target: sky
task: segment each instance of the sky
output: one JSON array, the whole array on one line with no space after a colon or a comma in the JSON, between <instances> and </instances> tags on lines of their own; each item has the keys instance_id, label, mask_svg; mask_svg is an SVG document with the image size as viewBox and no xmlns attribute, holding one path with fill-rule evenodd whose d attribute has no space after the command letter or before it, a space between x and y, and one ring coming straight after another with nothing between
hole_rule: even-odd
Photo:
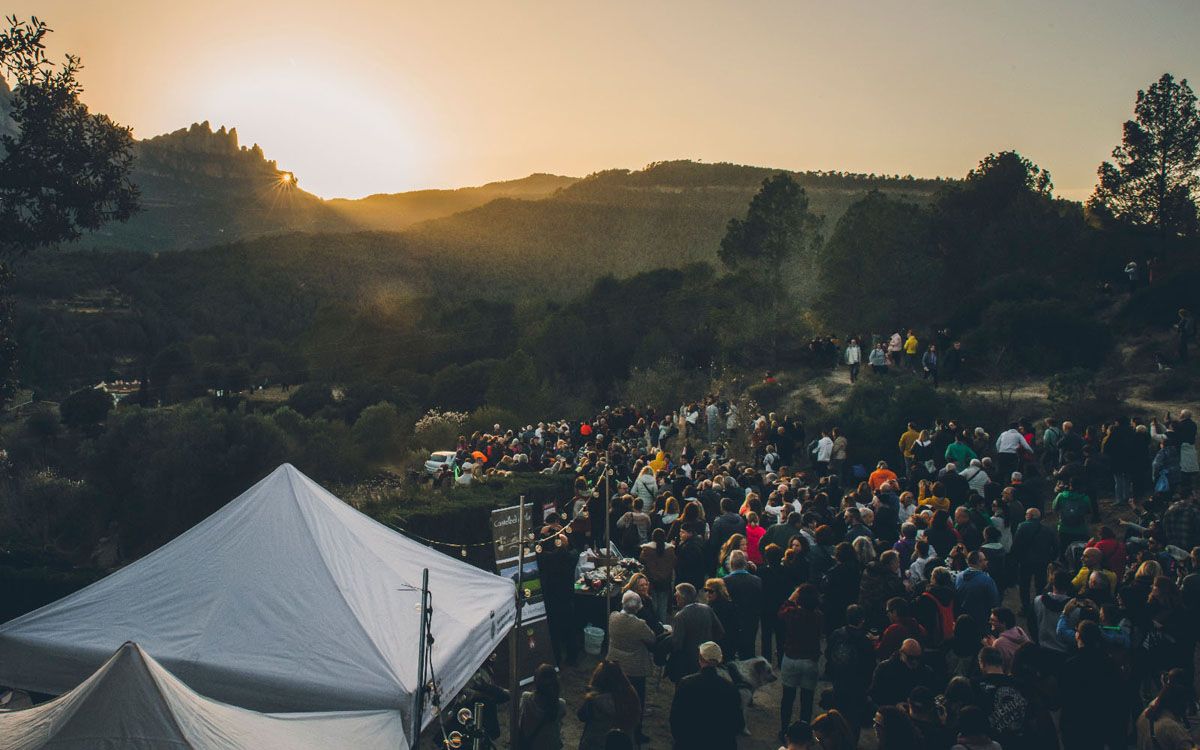
<instances>
[{"instance_id":1,"label":"sky","mask_svg":"<svg viewBox=\"0 0 1200 750\"><path fill-rule=\"evenodd\" d=\"M541 172L581 176L606 168L641 168L654 160L688 159L783 168L961 177L987 153L1014 148L1051 172L1059 195L1084 200L1094 186L1096 168L1118 143L1137 94L1165 72L1200 81L1200 3L1193 0L928 1L914 0L667 1L413 2L406 0L279 1L14 0L3 11L44 18L54 30L49 52L81 55L85 103L148 137L203 121L237 128L243 144L259 143L280 168L295 172L302 187L326 198L417 189L474 185Z\"/></svg>"}]
</instances>

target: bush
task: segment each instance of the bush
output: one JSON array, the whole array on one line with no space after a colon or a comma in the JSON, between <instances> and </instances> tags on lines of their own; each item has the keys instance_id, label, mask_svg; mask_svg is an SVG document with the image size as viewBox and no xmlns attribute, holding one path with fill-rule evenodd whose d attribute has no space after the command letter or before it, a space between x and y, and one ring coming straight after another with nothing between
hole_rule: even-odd
<instances>
[{"instance_id":1,"label":"bush","mask_svg":"<svg viewBox=\"0 0 1200 750\"><path fill-rule=\"evenodd\" d=\"M414 427L414 444L423 447L429 451L453 449L468 417L466 413L431 409L417 421Z\"/></svg>"},{"instance_id":2,"label":"bush","mask_svg":"<svg viewBox=\"0 0 1200 750\"><path fill-rule=\"evenodd\" d=\"M60 411L62 422L70 427L87 429L95 427L104 422L113 407L112 397L104 391L94 388L86 388L69 395L60 405Z\"/></svg>"},{"instance_id":3,"label":"bush","mask_svg":"<svg viewBox=\"0 0 1200 750\"><path fill-rule=\"evenodd\" d=\"M672 409L683 403L696 399L705 393L709 385L709 378L701 371L682 367L677 360L663 358L647 368L635 368L631 371L628 379L619 389L621 399L626 403L648 405L653 405L661 409Z\"/></svg>"},{"instance_id":4,"label":"bush","mask_svg":"<svg viewBox=\"0 0 1200 750\"><path fill-rule=\"evenodd\" d=\"M783 406L789 392L788 388L778 381L771 383L759 383L749 387L747 393L759 406L765 412L779 411Z\"/></svg>"},{"instance_id":5,"label":"bush","mask_svg":"<svg viewBox=\"0 0 1200 750\"><path fill-rule=\"evenodd\" d=\"M1168 372L1160 373L1156 376L1149 389L1149 395L1156 400L1168 400L1189 397L1197 391L1197 375L1185 369L1174 369Z\"/></svg>"},{"instance_id":6,"label":"bush","mask_svg":"<svg viewBox=\"0 0 1200 750\"><path fill-rule=\"evenodd\" d=\"M306 383L298 388L288 399L287 406L306 417L311 417L324 408L330 406L334 403L331 389L327 384L315 383Z\"/></svg>"},{"instance_id":7,"label":"bush","mask_svg":"<svg viewBox=\"0 0 1200 750\"><path fill-rule=\"evenodd\" d=\"M352 429L353 440L363 458L370 462L377 462L395 458L402 452L405 429L397 409L392 403L382 402L363 409Z\"/></svg>"},{"instance_id":8,"label":"bush","mask_svg":"<svg viewBox=\"0 0 1200 750\"><path fill-rule=\"evenodd\" d=\"M470 434L476 431L491 433L495 424L500 424L502 429L518 429L524 425L519 423L519 416L507 409L495 406L484 406L472 412L463 423L460 428L463 433Z\"/></svg>"},{"instance_id":9,"label":"bush","mask_svg":"<svg viewBox=\"0 0 1200 750\"><path fill-rule=\"evenodd\" d=\"M1112 346L1109 330L1091 315L1062 301L1008 299L991 304L982 312L980 325L967 336L967 351L996 353L1000 369L1038 373L1057 372L1074 368L1094 368L1100 366Z\"/></svg>"}]
</instances>

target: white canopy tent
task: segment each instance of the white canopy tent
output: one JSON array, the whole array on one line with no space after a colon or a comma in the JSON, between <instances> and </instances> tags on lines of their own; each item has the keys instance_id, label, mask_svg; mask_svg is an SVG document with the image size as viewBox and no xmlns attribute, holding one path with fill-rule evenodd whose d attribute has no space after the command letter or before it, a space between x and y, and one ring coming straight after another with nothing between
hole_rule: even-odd
<instances>
[{"instance_id":1,"label":"white canopy tent","mask_svg":"<svg viewBox=\"0 0 1200 750\"><path fill-rule=\"evenodd\" d=\"M124 641L136 641L189 687L211 698L258 711L402 710L408 724L417 680L422 569L429 568L432 609L432 671L444 695L455 695L504 638L515 619L514 583L412 541L349 507L287 463L201 523L163 547L81 591L0 626L0 684L48 694L62 694L87 679ZM422 726L434 717L428 706Z\"/></svg>"},{"instance_id":2,"label":"white canopy tent","mask_svg":"<svg viewBox=\"0 0 1200 750\"><path fill-rule=\"evenodd\" d=\"M263 714L212 701L192 691L132 642L120 647L97 672L73 690L52 701L24 710L0 713L0 745L9 750L66 750L70 749L149 750L155 748L191 748L198 750L325 750L336 747L405 750L409 747L400 712L391 710L288 714Z\"/></svg>"}]
</instances>

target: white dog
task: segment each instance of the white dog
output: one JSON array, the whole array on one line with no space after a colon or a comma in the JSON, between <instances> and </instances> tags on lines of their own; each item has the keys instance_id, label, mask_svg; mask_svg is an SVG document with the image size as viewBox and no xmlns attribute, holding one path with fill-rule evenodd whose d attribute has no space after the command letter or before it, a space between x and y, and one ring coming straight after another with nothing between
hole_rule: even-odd
<instances>
[{"instance_id":1,"label":"white dog","mask_svg":"<svg viewBox=\"0 0 1200 750\"><path fill-rule=\"evenodd\" d=\"M723 678L736 686L739 690L744 717L745 709L753 705L754 694L759 688L779 680L778 673L766 658L759 656L751 659L728 662L719 667L717 671Z\"/></svg>"}]
</instances>

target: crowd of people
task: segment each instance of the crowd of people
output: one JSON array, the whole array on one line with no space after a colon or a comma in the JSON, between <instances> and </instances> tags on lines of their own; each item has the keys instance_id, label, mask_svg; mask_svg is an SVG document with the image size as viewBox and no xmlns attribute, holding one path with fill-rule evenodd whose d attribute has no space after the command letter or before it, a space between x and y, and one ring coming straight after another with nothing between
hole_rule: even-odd
<instances>
[{"instance_id":1,"label":"crowd of people","mask_svg":"<svg viewBox=\"0 0 1200 750\"><path fill-rule=\"evenodd\" d=\"M788 748L856 749L861 733L871 730L884 750L1137 747L1141 750L1193 748L1195 645L1200 632L1200 524L1194 421L1189 411L1141 422L1124 418L1080 429L1068 421L1014 422L992 436L985 426L909 424L897 438L895 453L864 465L835 426L806 436L803 421L781 414L747 414L745 425L732 405L711 398L662 415L634 408L610 408L585 423L544 424L501 435L465 438L460 452L523 456L533 470L575 471L575 496L547 510L537 562L557 664L576 665L584 619L574 588L580 553L612 547L645 565L627 583L607 621L607 649L575 714L584 725L580 750L643 746L647 679L663 675L676 685L666 723L676 748L733 748L746 728L743 694L758 687L753 664L764 661L782 685L778 717L779 742ZM546 665L521 703L522 748L561 748L562 703L555 670Z\"/></svg>"}]
</instances>

